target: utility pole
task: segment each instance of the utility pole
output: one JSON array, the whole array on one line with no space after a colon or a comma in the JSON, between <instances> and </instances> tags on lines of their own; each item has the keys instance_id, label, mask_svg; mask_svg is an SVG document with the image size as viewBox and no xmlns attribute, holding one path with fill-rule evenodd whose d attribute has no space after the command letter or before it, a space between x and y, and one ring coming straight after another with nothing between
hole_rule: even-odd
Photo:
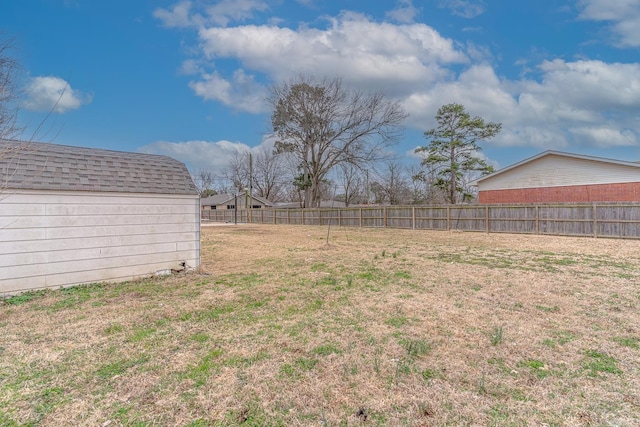
<instances>
[{"instance_id":1,"label":"utility pole","mask_svg":"<svg viewBox=\"0 0 640 427\"><path fill-rule=\"evenodd\" d=\"M248 222L251 223L252 221L251 215L251 211L253 203L252 196L252 190L253 176L252 172L253 166L252 157L252 153L249 153L249 171L250 175L249 190L249 196L248 217Z\"/></svg>"},{"instance_id":2,"label":"utility pole","mask_svg":"<svg viewBox=\"0 0 640 427\"><path fill-rule=\"evenodd\" d=\"M366 173L366 188L367 200L366 204L369 205L370 203L369 183L369 171L367 168Z\"/></svg>"}]
</instances>

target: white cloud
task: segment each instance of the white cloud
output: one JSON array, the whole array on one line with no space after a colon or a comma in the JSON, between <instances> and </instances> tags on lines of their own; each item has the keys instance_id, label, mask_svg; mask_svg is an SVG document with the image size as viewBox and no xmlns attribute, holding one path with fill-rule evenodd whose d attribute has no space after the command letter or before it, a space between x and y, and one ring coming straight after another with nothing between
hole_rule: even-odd
<instances>
[{"instance_id":1,"label":"white cloud","mask_svg":"<svg viewBox=\"0 0 640 427\"><path fill-rule=\"evenodd\" d=\"M435 126L434 112L443 104L454 102L462 103L470 114L481 116L487 120L503 123L503 130L490 144L505 146L533 146L542 149L565 148L570 145L606 147L640 145L640 123L634 118L640 106L640 64L607 64L600 61L582 61L568 62L558 60L543 63L539 66L541 81L499 79L490 65L472 65L455 80L437 83L433 87L407 97L404 103L405 107L410 113L409 124L415 127L430 128Z\"/></svg>"},{"instance_id":2,"label":"white cloud","mask_svg":"<svg viewBox=\"0 0 640 427\"><path fill-rule=\"evenodd\" d=\"M479 16L485 12L485 2L481 0L440 0L440 7L450 9L453 14L461 17L470 19Z\"/></svg>"},{"instance_id":3,"label":"white cloud","mask_svg":"<svg viewBox=\"0 0 640 427\"><path fill-rule=\"evenodd\" d=\"M413 4L413 0L399 0L397 8L386 13L387 18L395 21L401 23L413 23L419 11Z\"/></svg>"},{"instance_id":4,"label":"white cloud","mask_svg":"<svg viewBox=\"0 0 640 427\"><path fill-rule=\"evenodd\" d=\"M201 80L190 82L190 86L198 96L200 96L206 100L211 100L218 101L236 110L252 113L258 113L265 112L267 108L266 100L267 92L264 87L255 82L253 76L247 75L243 70L237 70L234 74L232 80L227 80L221 77L218 73L202 74Z\"/></svg>"},{"instance_id":5,"label":"white cloud","mask_svg":"<svg viewBox=\"0 0 640 427\"><path fill-rule=\"evenodd\" d=\"M614 126L610 127L606 126L584 126L586 127L574 128L569 129L570 132L577 137L576 139L585 143L585 145L591 145L601 147L603 148L617 146L633 146L639 144L638 136L628 130L620 130Z\"/></svg>"},{"instance_id":6,"label":"white cloud","mask_svg":"<svg viewBox=\"0 0 640 427\"><path fill-rule=\"evenodd\" d=\"M201 11L197 11L192 2L188 0L184 0L177 3L168 9L158 8L154 10L153 16L158 19L167 27L175 27L179 28L194 27L201 27L205 25L211 25L226 26L231 22L248 20L253 17L255 12L261 12L267 10L268 6L266 2L262 0L221 0L212 5L206 6Z\"/></svg>"},{"instance_id":7,"label":"white cloud","mask_svg":"<svg viewBox=\"0 0 640 427\"><path fill-rule=\"evenodd\" d=\"M471 115L480 115L490 121L502 121L517 108L517 103L512 94L507 91L493 70L488 64L472 66L461 74L456 80L439 82L427 90L421 92L417 91L406 99L404 103L405 107L410 114L410 124L416 127L430 128L435 125L435 113L442 105L455 102L462 103Z\"/></svg>"},{"instance_id":8,"label":"white cloud","mask_svg":"<svg viewBox=\"0 0 640 427\"><path fill-rule=\"evenodd\" d=\"M567 62L557 59L543 62L540 67L544 74L541 90L550 95L562 94L562 100L569 104L591 109L626 108L635 109L640 108L640 63L631 64L615 63L605 63L601 61L583 61Z\"/></svg>"},{"instance_id":9,"label":"white cloud","mask_svg":"<svg viewBox=\"0 0 640 427\"><path fill-rule=\"evenodd\" d=\"M221 0L206 9L210 22L214 24L225 26L232 21L242 21L253 17L255 11L264 11L268 9L268 6L265 1L259 0Z\"/></svg>"},{"instance_id":10,"label":"white cloud","mask_svg":"<svg viewBox=\"0 0 640 427\"><path fill-rule=\"evenodd\" d=\"M623 47L636 47L640 46L640 0L580 0L577 5L582 9L579 18L587 20L611 22L609 28L615 37L614 44Z\"/></svg>"},{"instance_id":11,"label":"white cloud","mask_svg":"<svg viewBox=\"0 0 640 427\"><path fill-rule=\"evenodd\" d=\"M153 16L161 21L167 27L185 28L194 25L194 21L190 14L192 5L191 1L180 1L173 6L170 10L160 8L154 9Z\"/></svg>"},{"instance_id":12,"label":"white cloud","mask_svg":"<svg viewBox=\"0 0 640 427\"><path fill-rule=\"evenodd\" d=\"M250 147L246 144L241 142L233 142L224 140L220 141L206 141L198 140L177 142L159 141L141 147L137 150L143 153L165 155L184 162L192 172L196 172L200 170L208 170L221 175L230 164L232 159L238 154L251 151L255 154L262 152L272 152L274 148L274 139L267 137L258 146Z\"/></svg>"},{"instance_id":13,"label":"white cloud","mask_svg":"<svg viewBox=\"0 0 640 427\"><path fill-rule=\"evenodd\" d=\"M467 62L467 57L454 47L452 40L441 37L434 29L423 24L401 25L374 22L360 14L346 13L331 20L327 29L306 28L293 29L264 26L242 26L230 28L211 27L200 31L201 47L205 56L211 60L222 58L233 58L239 60L244 68L265 74L273 81L282 81L299 74L313 74L319 76L332 76L339 72L347 83L378 88L383 87L391 91L409 92L417 86L423 86L439 79L447 72L440 64L461 63Z\"/></svg>"},{"instance_id":14,"label":"white cloud","mask_svg":"<svg viewBox=\"0 0 640 427\"><path fill-rule=\"evenodd\" d=\"M249 146L241 142L219 141L215 142L196 140L192 141L177 142L159 141L140 147L138 151L145 153L165 155L181 161L188 165L191 171L196 171L201 169L210 170L217 170L221 171L229 165L229 161L234 155L251 150Z\"/></svg>"},{"instance_id":15,"label":"white cloud","mask_svg":"<svg viewBox=\"0 0 640 427\"><path fill-rule=\"evenodd\" d=\"M51 110L56 113L64 113L67 111L76 109L83 105L91 102L92 97L73 89L65 80L58 77L50 76L44 77L35 77L31 79L26 88L27 99L23 103L24 108L34 111L47 111Z\"/></svg>"},{"instance_id":16,"label":"white cloud","mask_svg":"<svg viewBox=\"0 0 640 427\"><path fill-rule=\"evenodd\" d=\"M204 73L204 70L201 65L199 60L192 59L184 60L179 70L181 74L186 75L196 75L200 73Z\"/></svg>"}]
</instances>

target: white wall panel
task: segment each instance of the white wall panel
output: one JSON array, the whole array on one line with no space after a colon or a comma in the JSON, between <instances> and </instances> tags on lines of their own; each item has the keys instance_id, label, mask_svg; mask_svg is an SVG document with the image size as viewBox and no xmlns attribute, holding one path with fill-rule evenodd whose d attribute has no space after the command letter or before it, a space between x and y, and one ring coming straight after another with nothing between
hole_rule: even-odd
<instances>
[{"instance_id":1,"label":"white wall panel","mask_svg":"<svg viewBox=\"0 0 640 427\"><path fill-rule=\"evenodd\" d=\"M587 185L608 184L626 182L640 182L640 168L611 163L553 155L549 155L518 166L480 182L478 189L482 191L506 189L549 187L579 185Z\"/></svg>"},{"instance_id":2,"label":"white wall panel","mask_svg":"<svg viewBox=\"0 0 640 427\"><path fill-rule=\"evenodd\" d=\"M25 253L20 253L0 254L0 268L24 265L36 265L44 263L50 263L68 261L85 262L85 261L110 258L116 258L126 256L133 256L143 254L173 253L178 252L192 251L196 249L196 243L192 241L186 241L184 242L176 242L139 245L107 247L99 247L87 249L78 249ZM5 275L0 271L0 278Z\"/></svg>"},{"instance_id":3,"label":"white wall panel","mask_svg":"<svg viewBox=\"0 0 640 427\"><path fill-rule=\"evenodd\" d=\"M52 216L54 215L0 217L0 228L9 229L24 229L50 227L56 228L63 227L93 227L123 225L145 225L155 219L155 224L164 224L168 225L193 221L193 213L160 215L147 213L143 215L102 215L80 216Z\"/></svg>"},{"instance_id":4,"label":"white wall panel","mask_svg":"<svg viewBox=\"0 0 640 427\"><path fill-rule=\"evenodd\" d=\"M25 240L8 242L0 240L0 254L38 252L44 252L63 251L75 249L88 249L110 247L119 247L143 245L149 245L158 243L177 242L190 242L194 240L193 232L175 233L122 236L110 236L78 238L70 238L51 240Z\"/></svg>"},{"instance_id":5,"label":"white wall panel","mask_svg":"<svg viewBox=\"0 0 640 427\"><path fill-rule=\"evenodd\" d=\"M177 268L180 261L186 261L192 267L198 267L200 246L199 199L195 196L147 195L117 193L104 195L100 193L28 191L0 198L0 294L39 288L100 281L122 280L152 274L159 270Z\"/></svg>"}]
</instances>

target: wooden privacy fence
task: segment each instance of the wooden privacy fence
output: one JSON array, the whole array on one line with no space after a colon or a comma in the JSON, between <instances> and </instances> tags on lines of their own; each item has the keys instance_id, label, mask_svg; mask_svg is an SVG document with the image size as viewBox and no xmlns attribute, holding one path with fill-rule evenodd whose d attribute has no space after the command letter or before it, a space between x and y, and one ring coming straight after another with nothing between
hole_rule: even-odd
<instances>
[{"instance_id":1,"label":"wooden privacy fence","mask_svg":"<svg viewBox=\"0 0 640 427\"><path fill-rule=\"evenodd\" d=\"M315 225L330 225L352 227L392 228L430 230L455 230L494 233L518 233L640 239L640 204L561 204L559 205L516 205L430 206L387 206L340 208L294 209L202 210L202 220L218 222L235 222L263 224Z\"/></svg>"}]
</instances>

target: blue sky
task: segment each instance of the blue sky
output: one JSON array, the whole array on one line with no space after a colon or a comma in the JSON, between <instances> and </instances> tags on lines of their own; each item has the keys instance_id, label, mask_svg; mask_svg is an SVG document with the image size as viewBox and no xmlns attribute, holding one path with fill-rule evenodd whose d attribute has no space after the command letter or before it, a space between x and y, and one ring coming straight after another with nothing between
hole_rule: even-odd
<instances>
[{"instance_id":1,"label":"blue sky","mask_svg":"<svg viewBox=\"0 0 640 427\"><path fill-rule=\"evenodd\" d=\"M628 160L640 160L640 0L341 0L169 0L0 0L0 30L17 41L15 55L24 68L21 84L26 92L19 119L28 127L24 137L29 137L66 86L62 98L35 138L62 144L171 155L187 163L193 171L203 168L219 170L236 151L269 147L269 111L265 101L269 86L302 74L315 74L318 78L340 76L346 85L366 91L384 90L387 96L400 102L409 114L404 137L395 149L406 163L420 161L410 154L415 147L428 143L421 134L435 125L434 116L439 106L452 102L463 103L471 114L504 124L500 136L482 144L485 156L499 168L549 149Z\"/></svg>"}]
</instances>

